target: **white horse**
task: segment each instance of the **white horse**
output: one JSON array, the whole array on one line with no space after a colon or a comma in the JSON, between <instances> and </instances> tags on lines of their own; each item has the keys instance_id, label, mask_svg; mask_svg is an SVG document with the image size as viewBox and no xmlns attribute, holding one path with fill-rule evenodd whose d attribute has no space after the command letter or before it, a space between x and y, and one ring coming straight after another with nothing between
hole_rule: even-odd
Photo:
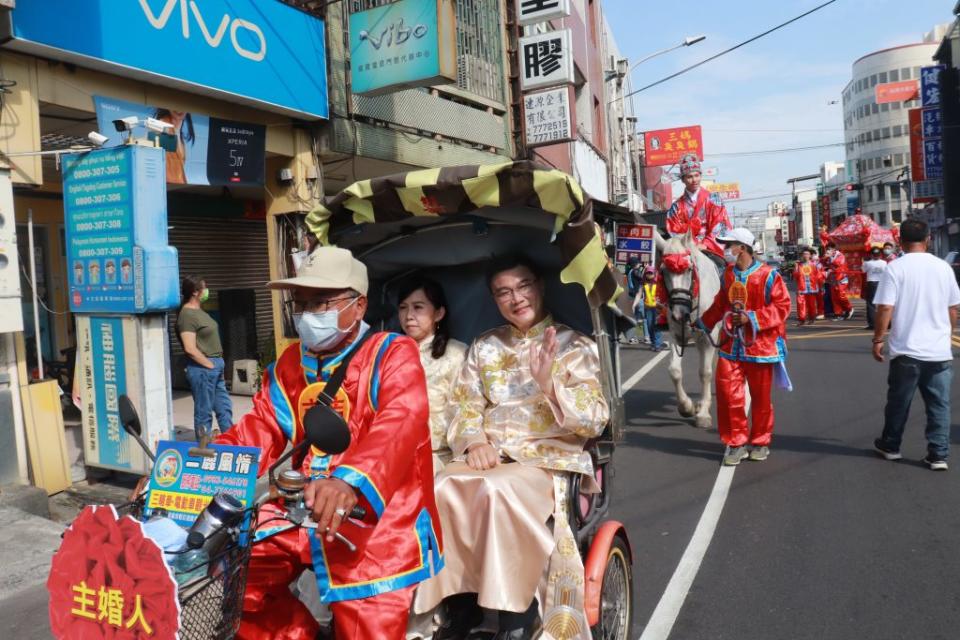
<instances>
[{"instance_id":1,"label":"white horse","mask_svg":"<svg viewBox=\"0 0 960 640\"><path fill-rule=\"evenodd\" d=\"M658 251L665 261L661 264L664 285L669 299L668 314L668 325L674 340L669 368L669 374L676 388L679 414L684 417L694 417L696 428L711 429L712 384L719 327L715 327L710 335L700 331L693 331L690 326L691 321L695 323L713 302L721 287L721 281L715 263L700 250L689 234L664 240L659 234L655 234ZM699 355L699 371L701 382L701 400L695 404L683 388L682 357L689 338L694 339Z\"/></svg>"}]
</instances>

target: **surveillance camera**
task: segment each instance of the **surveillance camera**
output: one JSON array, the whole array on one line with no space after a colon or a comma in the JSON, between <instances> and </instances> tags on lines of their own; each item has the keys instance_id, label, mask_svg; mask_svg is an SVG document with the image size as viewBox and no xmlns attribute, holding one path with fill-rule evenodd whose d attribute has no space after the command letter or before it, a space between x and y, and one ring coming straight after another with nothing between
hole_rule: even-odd
<instances>
[{"instance_id":1,"label":"surveillance camera","mask_svg":"<svg viewBox=\"0 0 960 640\"><path fill-rule=\"evenodd\" d=\"M139 119L135 116L128 116L121 119L113 120L113 124L118 132L131 131L139 123Z\"/></svg>"},{"instance_id":2,"label":"surveillance camera","mask_svg":"<svg viewBox=\"0 0 960 640\"><path fill-rule=\"evenodd\" d=\"M109 139L108 137L96 131L92 131L88 133L87 138L94 146L99 147L104 145Z\"/></svg>"},{"instance_id":3,"label":"surveillance camera","mask_svg":"<svg viewBox=\"0 0 960 640\"><path fill-rule=\"evenodd\" d=\"M148 131L155 133L160 134L173 130L173 125L164 121L153 118L147 118L145 121L145 125Z\"/></svg>"}]
</instances>

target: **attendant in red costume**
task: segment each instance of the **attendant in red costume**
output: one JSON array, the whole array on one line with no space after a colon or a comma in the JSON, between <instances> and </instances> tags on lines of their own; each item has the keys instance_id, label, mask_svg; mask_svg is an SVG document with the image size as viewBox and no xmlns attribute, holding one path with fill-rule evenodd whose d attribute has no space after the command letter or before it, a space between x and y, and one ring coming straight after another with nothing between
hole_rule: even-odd
<instances>
[{"instance_id":1,"label":"attendant in red costume","mask_svg":"<svg viewBox=\"0 0 960 640\"><path fill-rule=\"evenodd\" d=\"M736 465L746 457L756 462L768 458L774 422L771 393L774 382L784 388L791 388L785 367L786 349L786 331L785 322L791 308L791 300L785 284L778 271L753 257L754 236L748 229L736 228L717 239L725 245L734 262L725 271L721 289L711 306L697 323L699 329L709 332L718 322L722 324L716 379L718 430L726 448L722 464L729 466ZM751 399L752 431L747 425L746 389L749 385Z\"/></svg>"},{"instance_id":2,"label":"attendant in red costume","mask_svg":"<svg viewBox=\"0 0 960 640\"><path fill-rule=\"evenodd\" d=\"M822 275L818 267L812 260L812 249L806 248L801 253L801 261L794 267L793 276L796 284L797 298L796 302L798 326L805 324L814 324L818 311L822 283L821 281Z\"/></svg>"},{"instance_id":3,"label":"attendant in red costume","mask_svg":"<svg viewBox=\"0 0 960 640\"><path fill-rule=\"evenodd\" d=\"M854 316L854 310L848 298L847 289L849 282L846 259L835 243L831 242L827 244L826 255L826 277L830 287L832 307L835 315L834 320L848 320Z\"/></svg>"},{"instance_id":4,"label":"attendant in red costume","mask_svg":"<svg viewBox=\"0 0 960 640\"><path fill-rule=\"evenodd\" d=\"M312 564L322 602L331 604L336 638L356 640L398 640L404 638L415 585L437 573L443 567L439 522L433 492L433 468L426 387L416 342L398 334L375 333L362 321L367 305L367 268L344 249L320 247L307 258L295 278L271 282L270 287L293 290L300 341L290 344L266 371L252 410L230 431L217 439L217 443L260 447L260 473L264 472L288 446L304 439L302 417L342 361L355 350L333 406L347 419L352 437L350 447L342 454L330 456L314 448L292 464L310 478L304 499L318 525L316 533L300 528L290 529L253 546L238 639L314 640L320 628L308 610L289 590L290 583ZM361 523L345 517L357 503L368 511ZM354 553L332 535L338 531L358 547ZM268 504L260 513L261 524L273 516ZM274 529L267 523L258 533Z\"/></svg>"},{"instance_id":5,"label":"attendant in red costume","mask_svg":"<svg viewBox=\"0 0 960 640\"><path fill-rule=\"evenodd\" d=\"M681 159L680 166L681 178L685 186L685 193L676 200L667 213L666 226L671 235L683 235L689 231L699 247L721 265L723 261L723 249L716 239L731 226L727 212L719 196L700 186L701 178L701 163L695 154L688 154Z\"/></svg>"}]
</instances>

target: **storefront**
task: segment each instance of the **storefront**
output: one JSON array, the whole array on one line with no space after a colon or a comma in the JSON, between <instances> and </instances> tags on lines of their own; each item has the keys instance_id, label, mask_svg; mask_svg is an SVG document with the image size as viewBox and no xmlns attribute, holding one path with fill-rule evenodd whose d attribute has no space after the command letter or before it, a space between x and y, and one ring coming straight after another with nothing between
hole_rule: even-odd
<instances>
[{"instance_id":1,"label":"storefront","mask_svg":"<svg viewBox=\"0 0 960 640\"><path fill-rule=\"evenodd\" d=\"M309 211L321 193L314 141L315 126L327 117L325 26L320 18L276 0L214 0L189 13L177 3L114 3L109 0L19 2L16 9L0 9L0 31L6 40L0 52L3 117L0 121L0 148L11 174L24 331L12 337L21 345L17 365L23 379L38 377L38 344L47 377L67 369L76 344L75 323L67 297L71 284L108 285L121 267L108 259L82 269L67 263L60 158L64 152L147 140L167 149L167 204L169 244L178 249L180 275L203 275L211 292L208 309L219 320L228 363L227 380L231 381L230 361L271 351L275 302L263 285L272 277L268 254L269 220L276 215ZM182 353L171 322L170 343L174 386L182 386ZM294 38L300 43L295 52L284 44ZM34 262L30 264L29 240L32 235ZM145 51L163 52L163 56L146 56ZM35 314L41 338L36 341Z\"/></svg>"}]
</instances>

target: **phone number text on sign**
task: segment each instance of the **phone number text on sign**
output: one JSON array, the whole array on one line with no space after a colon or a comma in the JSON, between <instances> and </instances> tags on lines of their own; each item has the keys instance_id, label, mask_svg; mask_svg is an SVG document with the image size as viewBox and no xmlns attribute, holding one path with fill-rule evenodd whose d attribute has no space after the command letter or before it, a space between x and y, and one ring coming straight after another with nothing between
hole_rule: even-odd
<instances>
[{"instance_id":1,"label":"phone number text on sign","mask_svg":"<svg viewBox=\"0 0 960 640\"><path fill-rule=\"evenodd\" d=\"M523 97L525 134L525 142L528 147L569 141L574 139L571 87L565 86L558 88L526 93Z\"/></svg>"}]
</instances>

